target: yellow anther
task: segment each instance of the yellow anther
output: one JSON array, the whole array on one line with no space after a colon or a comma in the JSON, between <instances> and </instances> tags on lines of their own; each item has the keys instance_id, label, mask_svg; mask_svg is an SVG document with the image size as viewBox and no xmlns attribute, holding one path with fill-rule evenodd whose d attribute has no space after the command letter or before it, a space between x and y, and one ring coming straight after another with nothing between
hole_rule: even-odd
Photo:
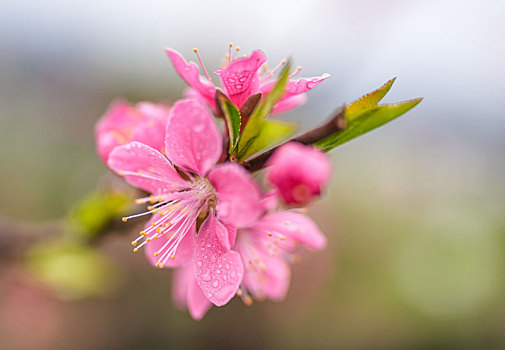
<instances>
[{"instance_id":1,"label":"yellow anther","mask_svg":"<svg viewBox=\"0 0 505 350\"><path fill-rule=\"evenodd\" d=\"M243 297L243 301L246 306L251 306L253 302L253 299L248 295L247 295Z\"/></svg>"},{"instance_id":2,"label":"yellow anther","mask_svg":"<svg viewBox=\"0 0 505 350\"><path fill-rule=\"evenodd\" d=\"M230 48L234 45L230 42L229 45Z\"/></svg>"},{"instance_id":3,"label":"yellow anther","mask_svg":"<svg viewBox=\"0 0 505 350\"><path fill-rule=\"evenodd\" d=\"M172 254L170 258L173 260L175 258L174 254L173 256Z\"/></svg>"},{"instance_id":4,"label":"yellow anther","mask_svg":"<svg viewBox=\"0 0 505 350\"><path fill-rule=\"evenodd\" d=\"M156 267L160 267L160 264L158 263L155 264Z\"/></svg>"},{"instance_id":5,"label":"yellow anther","mask_svg":"<svg viewBox=\"0 0 505 350\"><path fill-rule=\"evenodd\" d=\"M157 227L156 229L156 233L160 233L160 227Z\"/></svg>"},{"instance_id":6,"label":"yellow anther","mask_svg":"<svg viewBox=\"0 0 505 350\"><path fill-rule=\"evenodd\" d=\"M154 207L150 205L148 207L147 205L147 209L150 211L153 210Z\"/></svg>"},{"instance_id":7,"label":"yellow anther","mask_svg":"<svg viewBox=\"0 0 505 350\"><path fill-rule=\"evenodd\" d=\"M164 266L163 262L162 264L161 262L159 265L160 268L163 268Z\"/></svg>"},{"instance_id":8,"label":"yellow anther","mask_svg":"<svg viewBox=\"0 0 505 350\"><path fill-rule=\"evenodd\" d=\"M124 170L119 170L118 174L120 175L118 176L124 176L125 172Z\"/></svg>"},{"instance_id":9,"label":"yellow anther","mask_svg":"<svg viewBox=\"0 0 505 350\"><path fill-rule=\"evenodd\" d=\"M240 297L241 297L243 292L242 291L241 289L238 289L236 295Z\"/></svg>"},{"instance_id":10,"label":"yellow anther","mask_svg":"<svg viewBox=\"0 0 505 350\"><path fill-rule=\"evenodd\" d=\"M269 232L268 235L268 236L272 237L273 234Z\"/></svg>"},{"instance_id":11,"label":"yellow anther","mask_svg":"<svg viewBox=\"0 0 505 350\"><path fill-rule=\"evenodd\" d=\"M154 256L158 256L159 254L160 253L156 252L155 251Z\"/></svg>"},{"instance_id":12,"label":"yellow anther","mask_svg":"<svg viewBox=\"0 0 505 350\"><path fill-rule=\"evenodd\" d=\"M141 231L140 234L140 235L145 236L147 236L147 233L145 231Z\"/></svg>"},{"instance_id":13,"label":"yellow anther","mask_svg":"<svg viewBox=\"0 0 505 350\"><path fill-rule=\"evenodd\" d=\"M253 263L252 260L249 260L248 263L251 264Z\"/></svg>"},{"instance_id":14,"label":"yellow anther","mask_svg":"<svg viewBox=\"0 0 505 350\"><path fill-rule=\"evenodd\" d=\"M133 250L135 253L138 252L138 248L134 248L134 250Z\"/></svg>"},{"instance_id":15,"label":"yellow anther","mask_svg":"<svg viewBox=\"0 0 505 350\"><path fill-rule=\"evenodd\" d=\"M197 48L193 48L193 50L196 54L198 51L198 49Z\"/></svg>"},{"instance_id":16,"label":"yellow anther","mask_svg":"<svg viewBox=\"0 0 505 350\"><path fill-rule=\"evenodd\" d=\"M286 237L282 235L280 237L281 240L286 240Z\"/></svg>"},{"instance_id":17,"label":"yellow anther","mask_svg":"<svg viewBox=\"0 0 505 350\"><path fill-rule=\"evenodd\" d=\"M132 246L136 246L137 244L137 242L135 241L133 241L131 242Z\"/></svg>"},{"instance_id":18,"label":"yellow anther","mask_svg":"<svg viewBox=\"0 0 505 350\"><path fill-rule=\"evenodd\" d=\"M123 217L122 220L123 222L127 222L128 219L125 217Z\"/></svg>"},{"instance_id":19,"label":"yellow anther","mask_svg":"<svg viewBox=\"0 0 505 350\"><path fill-rule=\"evenodd\" d=\"M147 238L146 241L149 242L151 241L151 238Z\"/></svg>"}]
</instances>

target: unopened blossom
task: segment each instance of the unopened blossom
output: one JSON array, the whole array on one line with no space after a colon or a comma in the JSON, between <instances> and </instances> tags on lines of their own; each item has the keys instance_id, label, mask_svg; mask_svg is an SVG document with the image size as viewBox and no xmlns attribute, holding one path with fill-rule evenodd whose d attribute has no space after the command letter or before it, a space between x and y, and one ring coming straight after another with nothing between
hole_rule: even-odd
<instances>
[{"instance_id":1,"label":"unopened blossom","mask_svg":"<svg viewBox=\"0 0 505 350\"><path fill-rule=\"evenodd\" d=\"M251 297L258 300L269 299L278 301L284 299L289 288L291 265L296 258L295 252L302 245L311 250L320 250L326 246L326 239L312 220L302 213L291 211L274 211L265 215L249 227L239 230L235 249L240 253L245 267L244 277L239 293L246 304L252 302Z\"/></svg>"},{"instance_id":2,"label":"unopened blossom","mask_svg":"<svg viewBox=\"0 0 505 350\"><path fill-rule=\"evenodd\" d=\"M194 62L186 62L180 53L170 48L166 51L176 70L191 88L186 94L205 102L215 109L215 89L221 87L232 102L239 108L253 95L261 93L264 97L270 93L276 83L275 74L285 63L283 59L273 70L266 70L266 55L260 50L255 50L249 56L237 57L231 53L231 43L230 51L222 68L215 71L221 82L221 86L214 85L196 49L194 49L203 72L201 76L199 66ZM326 73L318 77L293 79L302 68L298 67L290 77L284 94L274 107L272 114L287 112L304 104L306 100L305 93L315 87L321 82L330 76Z\"/></svg>"},{"instance_id":3,"label":"unopened blossom","mask_svg":"<svg viewBox=\"0 0 505 350\"><path fill-rule=\"evenodd\" d=\"M104 162L107 162L110 152L116 147L134 141L139 141L159 151L163 151L164 147L165 131L166 122L169 114L169 106L162 104L158 104L146 102L141 102L134 105L122 100L118 100L113 102L97 124L95 128L96 143L97 151Z\"/></svg>"},{"instance_id":4,"label":"unopened blossom","mask_svg":"<svg viewBox=\"0 0 505 350\"><path fill-rule=\"evenodd\" d=\"M143 246L151 263L158 267L174 267L192 265L195 280L206 298L218 307L224 305L235 295L243 277L243 265L239 254L231 249L235 240L237 227L245 227L255 221L262 211L259 188L242 166L234 163L216 164L222 152L222 137L211 115L205 107L195 100L187 99L175 103L170 112L166 126L165 155L143 143L135 142L114 148L109 157L108 165L131 184L153 194L148 197L139 199L137 203L149 203L148 212L124 218L124 221L139 215L153 214L146 227L132 244L136 252Z\"/></svg>"},{"instance_id":5,"label":"unopened blossom","mask_svg":"<svg viewBox=\"0 0 505 350\"><path fill-rule=\"evenodd\" d=\"M279 147L268 161L266 165L268 167L266 177L267 181L276 187L286 204L302 205L307 203L315 197L320 195L330 179L331 173L331 165L327 155L313 146L307 146L295 142L291 142Z\"/></svg>"}]
</instances>

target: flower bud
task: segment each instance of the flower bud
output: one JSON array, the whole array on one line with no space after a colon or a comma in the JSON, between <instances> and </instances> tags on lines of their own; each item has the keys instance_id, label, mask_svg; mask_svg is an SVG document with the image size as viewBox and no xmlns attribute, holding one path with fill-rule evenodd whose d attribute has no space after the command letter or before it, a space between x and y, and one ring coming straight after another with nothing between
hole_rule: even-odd
<instances>
[{"instance_id":1,"label":"flower bud","mask_svg":"<svg viewBox=\"0 0 505 350\"><path fill-rule=\"evenodd\" d=\"M272 156L266 164L268 168L266 177L268 182L276 187L286 204L304 205L320 194L326 185L330 177L331 172L331 168L329 160L326 154L312 146L306 146L299 143L292 142L280 147Z\"/></svg>"}]
</instances>

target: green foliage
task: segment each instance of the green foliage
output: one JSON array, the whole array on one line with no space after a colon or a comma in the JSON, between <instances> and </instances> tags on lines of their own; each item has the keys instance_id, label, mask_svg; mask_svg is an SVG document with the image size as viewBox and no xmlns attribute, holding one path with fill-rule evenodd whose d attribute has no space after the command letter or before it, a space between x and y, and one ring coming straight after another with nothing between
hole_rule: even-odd
<instances>
[{"instance_id":1,"label":"green foliage","mask_svg":"<svg viewBox=\"0 0 505 350\"><path fill-rule=\"evenodd\" d=\"M240 160L246 159L255 153L285 138L296 129L295 124L276 121L267 121L266 118L271 112L274 106L283 95L288 81L291 64L289 60L280 74L279 78L271 92L265 98L262 102L254 111L247 123L240 137L235 155Z\"/></svg>"},{"instance_id":2,"label":"green foliage","mask_svg":"<svg viewBox=\"0 0 505 350\"><path fill-rule=\"evenodd\" d=\"M380 88L364 96L347 106L345 110L345 114L347 125L344 130L336 132L320 141L318 141L315 145L324 151L328 151L383 125L400 116L408 111L420 102L422 98L391 104L377 105L390 89L396 79L392 79Z\"/></svg>"},{"instance_id":3,"label":"green foliage","mask_svg":"<svg viewBox=\"0 0 505 350\"><path fill-rule=\"evenodd\" d=\"M128 194L122 192L110 191L105 191L101 192L94 192L83 199L69 214L68 221L71 227L86 237L93 237L101 233L112 221L125 214L129 209L133 200Z\"/></svg>"},{"instance_id":4,"label":"green foliage","mask_svg":"<svg viewBox=\"0 0 505 350\"><path fill-rule=\"evenodd\" d=\"M237 144L239 138L241 125L241 116L239 111L237 107L224 95L218 95L218 100L220 104L226 123L228 131L229 139L229 150L230 154L233 152Z\"/></svg>"},{"instance_id":5,"label":"green foliage","mask_svg":"<svg viewBox=\"0 0 505 350\"><path fill-rule=\"evenodd\" d=\"M118 269L103 255L91 247L66 243L57 241L47 242L31 247L27 254L26 266L36 279L46 284L58 295L63 298L70 298L72 299L106 295L116 289L121 279Z\"/></svg>"}]
</instances>

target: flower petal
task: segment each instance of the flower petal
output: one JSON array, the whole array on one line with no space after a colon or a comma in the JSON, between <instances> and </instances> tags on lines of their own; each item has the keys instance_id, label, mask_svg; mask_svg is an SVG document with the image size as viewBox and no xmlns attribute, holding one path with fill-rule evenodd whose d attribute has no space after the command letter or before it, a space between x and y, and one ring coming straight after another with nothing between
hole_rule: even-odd
<instances>
[{"instance_id":1,"label":"flower petal","mask_svg":"<svg viewBox=\"0 0 505 350\"><path fill-rule=\"evenodd\" d=\"M290 277L290 268L282 254L273 254L271 247L271 238L264 235L259 235L253 230L245 230L241 232L237 242L236 250L241 254L245 268L244 278L242 286L255 297L260 299L265 297L274 300L281 300L285 297L289 287Z\"/></svg>"},{"instance_id":2,"label":"flower petal","mask_svg":"<svg viewBox=\"0 0 505 350\"><path fill-rule=\"evenodd\" d=\"M240 255L236 252L226 249L222 244L218 237L229 235L225 226L216 220L213 210L212 209L209 215L202 225L196 239L196 245L194 257L194 270L196 279L204 294L211 302L217 306L224 306L235 295L242 280L244 269Z\"/></svg>"},{"instance_id":3,"label":"flower petal","mask_svg":"<svg viewBox=\"0 0 505 350\"><path fill-rule=\"evenodd\" d=\"M214 100L215 92L215 87L212 82L207 81L200 76L199 67L195 62L186 62L182 55L178 52L170 48L166 48L166 52L179 75L185 80L187 84L200 93L208 102L212 104Z\"/></svg>"},{"instance_id":4,"label":"flower petal","mask_svg":"<svg viewBox=\"0 0 505 350\"><path fill-rule=\"evenodd\" d=\"M291 80L289 81L285 92L281 100L281 101L290 98L290 97L304 93L314 88L331 75L325 73L319 77L306 78L302 78L297 80ZM269 93L272 90L276 83L276 81L269 81L261 86L260 90L264 95Z\"/></svg>"},{"instance_id":5,"label":"flower petal","mask_svg":"<svg viewBox=\"0 0 505 350\"><path fill-rule=\"evenodd\" d=\"M191 263L186 265L175 269L175 270L172 276L172 298L176 306L180 309L186 309L187 303L187 296L190 283L194 280L193 267Z\"/></svg>"},{"instance_id":6,"label":"flower petal","mask_svg":"<svg viewBox=\"0 0 505 350\"><path fill-rule=\"evenodd\" d=\"M293 212L283 211L267 214L263 217L254 225L254 229L260 229L268 232L282 235L295 243L302 243L310 249L315 250L323 249L326 245L326 239L317 226L310 218L305 215Z\"/></svg>"},{"instance_id":7,"label":"flower petal","mask_svg":"<svg viewBox=\"0 0 505 350\"><path fill-rule=\"evenodd\" d=\"M153 194L159 194L171 192L184 185L186 181L182 179L167 159L158 151L148 146L138 142L130 142L132 143L117 147L109 154L108 165L115 172L124 177L131 184Z\"/></svg>"},{"instance_id":8,"label":"flower petal","mask_svg":"<svg viewBox=\"0 0 505 350\"><path fill-rule=\"evenodd\" d=\"M174 104L167 123L165 144L167 157L177 166L196 173L203 177L214 165L218 160L222 151L222 137L213 118L207 109L194 99L183 99Z\"/></svg>"},{"instance_id":9,"label":"flower petal","mask_svg":"<svg viewBox=\"0 0 505 350\"><path fill-rule=\"evenodd\" d=\"M305 94L301 94L297 95L286 98L281 99L274 107L272 111L271 115L282 114L280 113L285 113L294 109L298 108L303 105L307 102L307 95Z\"/></svg>"},{"instance_id":10,"label":"flower petal","mask_svg":"<svg viewBox=\"0 0 505 350\"><path fill-rule=\"evenodd\" d=\"M209 300L204 294L202 290L198 284L193 274L188 287L187 294L187 305L189 312L193 319L197 320L201 320L205 314L210 308L212 304Z\"/></svg>"},{"instance_id":11,"label":"flower petal","mask_svg":"<svg viewBox=\"0 0 505 350\"><path fill-rule=\"evenodd\" d=\"M256 50L248 57L235 60L227 67L214 72L221 78L227 94L231 101L239 108L240 108L250 95L258 92L260 81L258 70L266 60L265 54L261 50Z\"/></svg>"},{"instance_id":12,"label":"flower petal","mask_svg":"<svg viewBox=\"0 0 505 350\"><path fill-rule=\"evenodd\" d=\"M185 265L191 262L194 253L196 230L195 225L192 225L189 230L182 239L179 244L174 255L174 259L168 258L164 264L164 267L176 267ZM150 263L155 266L164 252L160 252L156 257L155 253L160 251L167 243L171 237L171 233L177 231L183 223L185 218L183 216L178 223L174 225L162 235L155 239L152 237L156 234L156 230L151 230L152 232L147 237L151 240L145 246L145 253ZM152 228L152 224L160 219L156 213L148 222L145 228L147 229Z\"/></svg>"},{"instance_id":13,"label":"flower petal","mask_svg":"<svg viewBox=\"0 0 505 350\"><path fill-rule=\"evenodd\" d=\"M249 174L243 167L235 163L227 163L216 166L209 175L209 179L215 189L218 200L216 211L219 218L223 222L232 224L239 228L247 226L255 221L261 213L263 209L261 202L261 191Z\"/></svg>"}]
</instances>

